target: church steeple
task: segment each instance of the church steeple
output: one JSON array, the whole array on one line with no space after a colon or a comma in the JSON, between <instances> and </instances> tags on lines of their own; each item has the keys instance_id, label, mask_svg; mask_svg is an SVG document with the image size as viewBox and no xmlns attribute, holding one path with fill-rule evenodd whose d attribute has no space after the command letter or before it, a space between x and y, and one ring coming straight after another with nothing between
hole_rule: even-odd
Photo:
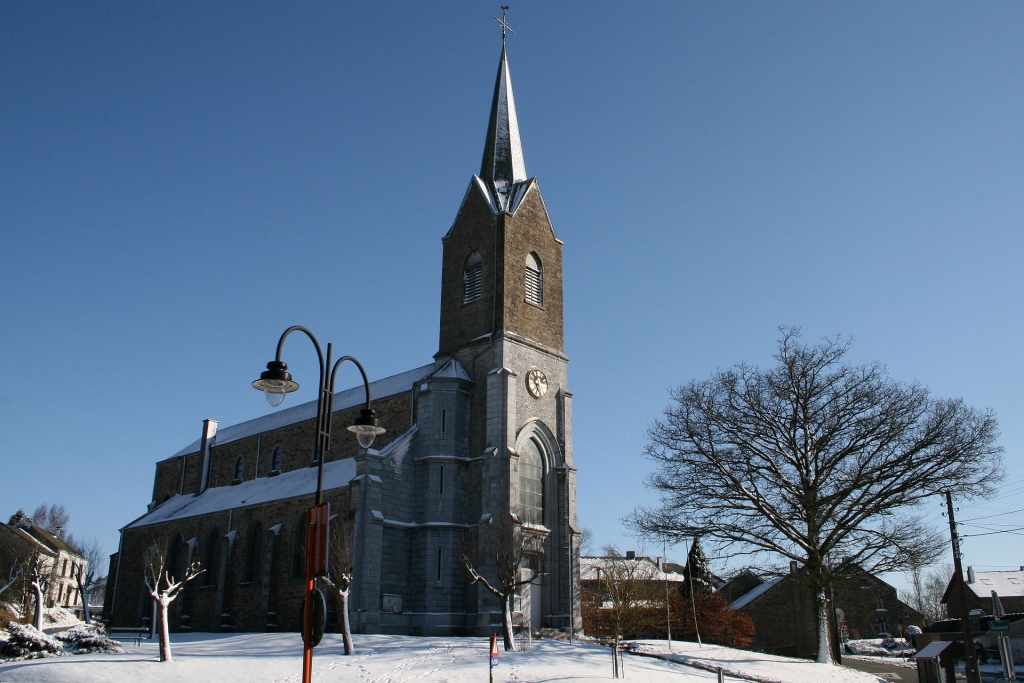
<instances>
[{"instance_id":1,"label":"church steeple","mask_svg":"<svg viewBox=\"0 0 1024 683\"><path fill-rule=\"evenodd\" d=\"M527 179L525 164L521 143L511 79L503 37L503 44L497 77L493 96L480 176L484 180L492 181L498 187L510 185Z\"/></svg>"}]
</instances>

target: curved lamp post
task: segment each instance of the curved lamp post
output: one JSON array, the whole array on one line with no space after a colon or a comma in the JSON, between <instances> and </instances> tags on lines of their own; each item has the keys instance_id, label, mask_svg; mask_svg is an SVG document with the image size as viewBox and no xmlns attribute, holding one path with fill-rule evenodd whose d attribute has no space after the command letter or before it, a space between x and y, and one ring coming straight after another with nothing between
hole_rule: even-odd
<instances>
[{"instance_id":1,"label":"curved lamp post","mask_svg":"<svg viewBox=\"0 0 1024 683\"><path fill-rule=\"evenodd\" d=\"M306 555L306 588L303 617L303 683L311 681L312 643L313 590L316 577L327 574L327 525L329 517L328 506L323 501L323 471L326 457L330 450L334 385L339 366L346 361L354 363L360 371L364 383L366 400L360 414L347 429L355 434L361 448L369 448L377 436L387 431L379 425L371 405L370 386L364 369L356 358L344 355L332 365L332 344L327 344L326 359L317 338L304 326L291 326L280 336L275 359L267 364L267 368L251 386L262 391L271 407L279 407L287 394L295 391L300 387L287 370L287 364L280 359L285 340L294 331L302 332L311 340L317 352L320 373L316 420L316 436L314 452L318 465L315 505L308 509Z\"/></svg>"}]
</instances>

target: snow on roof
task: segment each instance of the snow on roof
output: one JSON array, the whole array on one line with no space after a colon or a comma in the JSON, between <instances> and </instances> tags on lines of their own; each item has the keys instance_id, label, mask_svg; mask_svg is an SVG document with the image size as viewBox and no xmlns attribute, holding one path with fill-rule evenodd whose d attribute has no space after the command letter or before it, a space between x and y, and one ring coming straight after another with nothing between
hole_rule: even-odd
<instances>
[{"instance_id":1,"label":"snow on roof","mask_svg":"<svg viewBox=\"0 0 1024 683\"><path fill-rule=\"evenodd\" d=\"M782 579L780 577L759 585L744 594L731 603L732 610L738 610L744 607L761 595L777 584Z\"/></svg>"},{"instance_id":2,"label":"snow on roof","mask_svg":"<svg viewBox=\"0 0 1024 683\"><path fill-rule=\"evenodd\" d=\"M218 429L213 445L220 445L299 422L315 419L318 401L314 400L282 410L269 413L261 417L231 426ZM375 381L370 384L372 398L382 398L410 390L414 383L432 373L437 365L432 363L421 367ZM356 406L365 401L365 390L362 384L334 394L334 412ZM197 452L201 446L198 439L176 453L171 458Z\"/></svg>"},{"instance_id":3,"label":"snow on roof","mask_svg":"<svg viewBox=\"0 0 1024 683\"><path fill-rule=\"evenodd\" d=\"M657 563L654 559L644 556L637 556L633 559L628 559L624 556L582 556L580 560L580 580L599 580L598 569L606 569L614 563L633 563L637 568L636 578L641 579L676 582L685 582L685 574L673 571L665 572L660 571Z\"/></svg>"},{"instance_id":4,"label":"snow on roof","mask_svg":"<svg viewBox=\"0 0 1024 683\"><path fill-rule=\"evenodd\" d=\"M246 481L239 484L209 488L201 494L179 494L167 500L151 512L128 524L130 528L142 527L175 520L305 495L311 495L316 491L317 467L304 467L272 477L264 477ZM346 486L356 476L356 465L353 457L324 463L323 489L328 490ZM402 453L418 429L414 426L378 452L378 456L383 458L395 453Z\"/></svg>"},{"instance_id":5,"label":"snow on roof","mask_svg":"<svg viewBox=\"0 0 1024 683\"><path fill-rule=\"evenodd\" d=\"M1015 571L998 571L974 572L975 582L967 582L968 574L964 572L965 583L978 598L990 598L993 590L1002 598L1007 597L1024 597L1024 571L1017 570Z\"/></svg>"}]
</instances>

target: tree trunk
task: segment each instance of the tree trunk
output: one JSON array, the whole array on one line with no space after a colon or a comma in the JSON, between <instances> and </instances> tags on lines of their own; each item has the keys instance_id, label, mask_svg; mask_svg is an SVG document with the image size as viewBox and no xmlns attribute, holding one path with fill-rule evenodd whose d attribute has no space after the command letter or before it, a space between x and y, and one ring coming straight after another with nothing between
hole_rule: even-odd
<instances>
[{"instance_id":1,"label":"tree trunk","mask_svg":"<svg viewBox=\"0 0 1024 683\"><path fill-rule=\"evenodd\" d=\"M830 640L830 631L828 615L828 607L825 592L819 588L817 595L817 616L818 638L818 648L817 663L832 664L833 662L831 655Z\"/></svg>"},{"instance_id":2,"label":"tree trunk","mask_svg":"<svg viewBox=\"0 0 1024 683\"><path fill-rule=\"evenodd\" d=\"M349 589L338 591L341 603L342 621L342 627L344 647L344 655L354 655L354 648L351 635L350 621L348 607Z\"/></svg>"},{"instance_id":3,"label":"tree trunk","mask_svg":"<svg viewBox=\"0 0 1024 683\"><path fill-rule=\"evenodd\" d=\"M91 620L89 608L89 596L90 588L89 584L92 581L83 581L81 577L81 571L80 569L77 578L77 583L78 585L83 607L83 619L85 624L91 624Z\"/></svg>"},{"instance_id":4,"label":"tree trunk","mask_svg":"<svg viewBox=\"0 0 1024 683\"><path fill-rule=\"evenodd\" d=\"M35 608L33 625L37 630L42 631L43 607L43 595L41 587L37 580L31 583L33 589L35 598Z\"/></svg>"},{"instance_id":5,"label":"tree trunk","mask_svg":"<svg viewBox=\"0 0 1024 683\"><path fill-rule=\"evenodd\" d=\"M515 648L513 638L512 611L511 608L514 592L505 596L502 602L503 620L503 642L505 651L513 651Z\"/></svg>"},{"instance_id":6,"label":"tree trunk","mask_svg":"<svg viewBox=\"0 0 1024 683\"><path fill-rule=\"evenodd\" d=\"M168 620L168 606L170 601L162 596L156 600L158 616L158 629L160 653L160 662L173 661L169 639Z\"/></svg>"}]
</instances>

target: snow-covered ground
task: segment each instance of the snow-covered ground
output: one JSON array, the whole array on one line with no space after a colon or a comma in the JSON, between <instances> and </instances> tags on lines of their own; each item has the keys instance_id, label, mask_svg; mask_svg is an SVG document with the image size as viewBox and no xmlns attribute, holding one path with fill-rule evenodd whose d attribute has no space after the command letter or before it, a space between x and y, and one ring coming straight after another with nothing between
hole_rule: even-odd
<instances>
[{"instance_id":1,"label":"snow-covered ground","mask_svg":"<svg viewBox=\"0 0 1024 683\"><path fill-rule=\"evenodd\" d=\"M159 664L156 642L147 641L139 648L127 646L124 654L94 654L0 664L0 680L4 683L133 683L140 680L149 683L207 682L288 683L300 680L302 647L297 633L260 634L180 634L172 637L175 662ZM356 636L357 655L343 657L340 635L328 634L314 653L313 679L319 683L426 683L430 682L475 683L486 680L488 669L488 644L485 639L381 636ZM569 645L566 641L535 641L526 653L502 653L493 680L501 683L594 681L612 678L610 650L595 644ZM878 679L863 673L796 660L712 646L699 647L689 643L673 643L676 655L741 672L760 680L788 683L875 683ZM703 683L716 680L716 674L651 657L625 656L625 679L653 683ZM666 644L648 640L643 647L653 654Z\"/></svg>"},{"instance_id":2,"label":"snow-covered ground","mask_svg":"<svg viewBox=\"0 0 1024 683\"><path fill-rule=\"evenodd\" d=\"M663 658L713 669L722 668L726 674L738 674L746 678L767 683L875 683L880 679L869 674L838 666L817 664L808 660L783 657L713 645L700 645L696 643L673 641L671 653L665 641L640 641L640 651L655 654Z\"/></svg>"}]
</instances>

